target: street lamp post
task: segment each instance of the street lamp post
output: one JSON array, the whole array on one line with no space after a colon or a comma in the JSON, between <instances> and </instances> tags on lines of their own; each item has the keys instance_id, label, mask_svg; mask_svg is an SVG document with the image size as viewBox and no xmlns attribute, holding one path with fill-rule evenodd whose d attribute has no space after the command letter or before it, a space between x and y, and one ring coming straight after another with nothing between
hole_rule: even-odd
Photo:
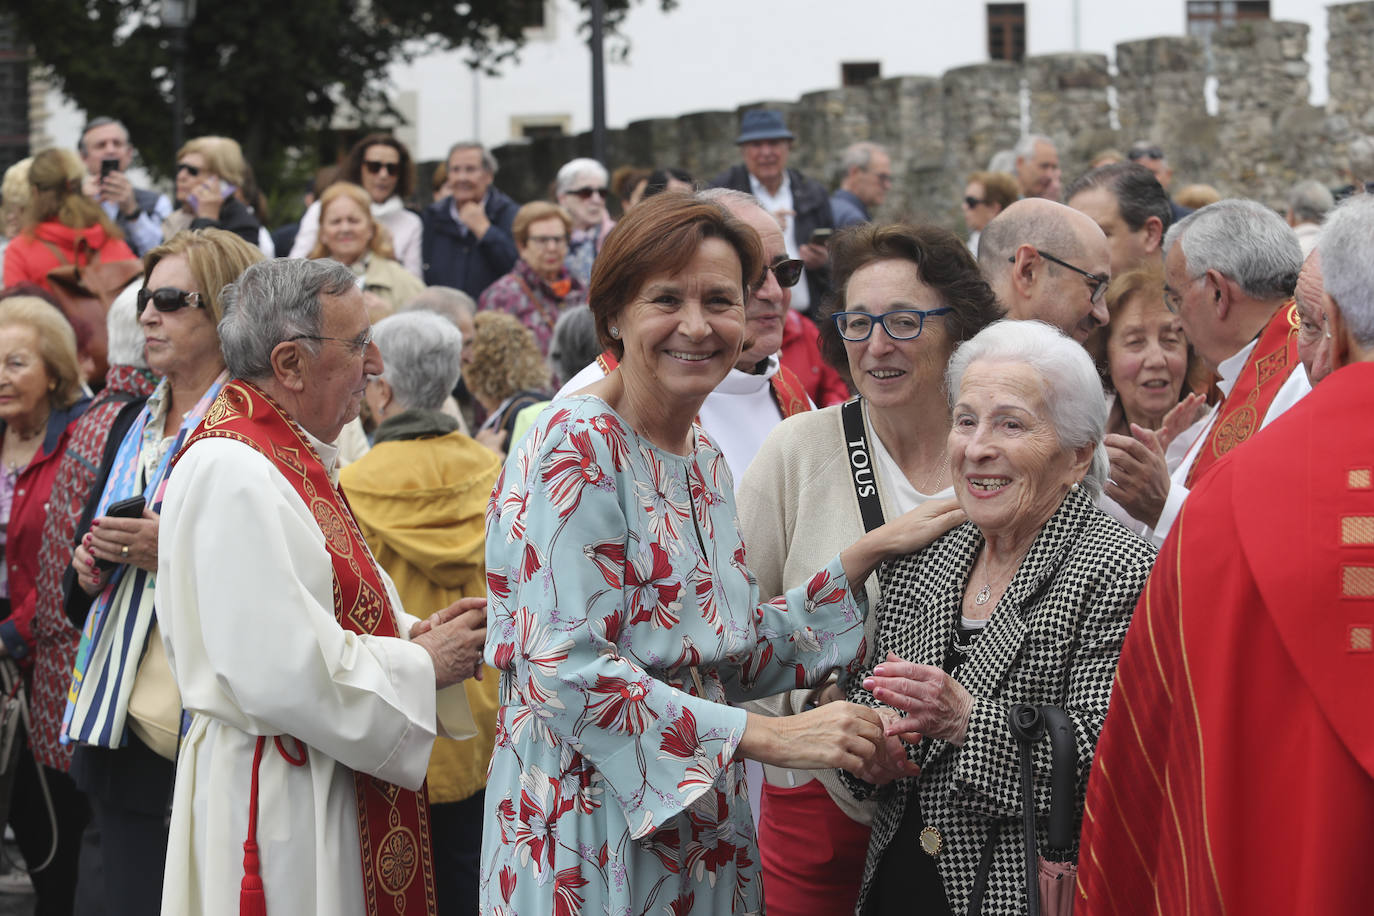
<instances>
[{"instance_id":1,"label":"street lamp post","mask_svg":"<svg viewBox=\"0 0 1374 916\"><path fill-rule=\"evenodd\" d=\"M174 156L182 148L184 129L184 62L186 46L186 32L195 15L196 0L162 0L162 25L170 30L171 46L173 61L173 80L172 147Z\"/></svg>"},{"instance_id":2,"label":"street lamp post","mask_svg":"<svg viewBox=\"0 0 1374 916\"><path fill-rule=\"evenodd\" d=\"M604 0L591 0L591 26L590 47L592 59L592 135L593 157L604 164L606 160L606 126L604 72L604 38L603 31L604 9Z\"/></svg>"}]
</instances>

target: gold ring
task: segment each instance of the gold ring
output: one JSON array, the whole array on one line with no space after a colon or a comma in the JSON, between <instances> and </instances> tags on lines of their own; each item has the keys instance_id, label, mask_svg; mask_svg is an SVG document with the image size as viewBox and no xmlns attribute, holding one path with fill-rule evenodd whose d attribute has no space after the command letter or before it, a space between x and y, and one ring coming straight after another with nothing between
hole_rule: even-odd
<instances>
[{"instance_id":1,"label":"gold ring","mask_svg":"<svg viewBox=\"0 0 1374 916\"><path fill-rule=\"evenodd\" d=\"M129 549L128 545L124 545L121 549L121 556L126 559L127 559L129 555Z\"/></svg>"}]
</instances>

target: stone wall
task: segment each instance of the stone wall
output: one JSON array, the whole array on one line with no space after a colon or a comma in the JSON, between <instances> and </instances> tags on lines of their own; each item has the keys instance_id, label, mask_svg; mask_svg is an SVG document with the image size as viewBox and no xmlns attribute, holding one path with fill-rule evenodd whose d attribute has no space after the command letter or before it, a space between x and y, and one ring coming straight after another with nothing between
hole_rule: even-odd
<instances>
[{"instance_id":1,"label":"stone wall","mask_svg":"<svg viewBox=\"0 0 1374 916\"><path fill-rule=\"evenodd\" d=\"M1051 136L1059 147L1065 185L1082 173L1098 150L1125 149L1136 139L1150 139L1165 148L1174 169L1174 189L1193 182L1213 183L1224 195L1252 197L1282 209L1287 189L1299 179L1315 178L1333 186L1345 184L1346 145L1356 137L1374 130L1374 2L1329 6L1328 77L1330 101L1324 109L1308 104L1307 25L1280 21L1251 22L1215 32L1211 52L1217 111L1209 115L1204 94L1209 75L1206 48L1192 37L1161 37L1117 44L1114 70L1105 55L1055 54L1027 58L1023 65L995 62L955 68L939 76L901 76L876 80L865 86L812 92L796 100L762 100L733 111L711 111L640 121L607 133L610 164L679 165L703 181L740 160L734 142L740 112L761 106L780 109L797 138L789 164L835 187L838 155L851 142L871 139L890 148L895 182L879 218L905 217L963 230L958 203L967 173L984 167L995 152L1012 147L1022 132L1023 110L1029 112L1029 130ZM518 199L544 197L560 163L591 152L589 134L504 146L494 151L502 165L499 185Z\"/></svg>"}]
</instances>

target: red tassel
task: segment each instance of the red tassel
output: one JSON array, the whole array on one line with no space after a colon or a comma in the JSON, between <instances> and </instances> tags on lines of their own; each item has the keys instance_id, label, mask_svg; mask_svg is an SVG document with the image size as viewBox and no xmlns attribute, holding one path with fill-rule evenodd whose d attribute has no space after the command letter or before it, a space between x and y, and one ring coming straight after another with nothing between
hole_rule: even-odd
<instances>
[{"instance_id":1,"label":"red tassel","mask_svg":"<svg viewBox=\"0 0 1374 916\"><path fill-rule=\"evenodd\" d=\"M241 882L240 907L240 916L266 916L265 894L259 872L260 866L257 845L252 842L244 842L244 876Z\"/></svg>"}]
</instances>

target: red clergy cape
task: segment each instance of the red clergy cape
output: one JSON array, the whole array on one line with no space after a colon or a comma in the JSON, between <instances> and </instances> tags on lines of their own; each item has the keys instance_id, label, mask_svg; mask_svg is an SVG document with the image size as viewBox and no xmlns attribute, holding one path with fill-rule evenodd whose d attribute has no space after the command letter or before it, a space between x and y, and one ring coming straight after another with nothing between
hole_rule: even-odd
<instances>
[{"instance_id":1,"label":"red clergy cape","mask_svg":"<svg viewBox=\"0 0 1374 916\"><path fill-rule=\"evenodd\" d=\"M1187 474L1186 484L1190 489L1216 461L1259 430L1269 407L1291 373L1299 364L1296 341L1299 320L1296 306L1291 299L1276 311L1264 329L1244 365L1232 390L1219 407L1219 415L1208 431L1207 438Z\"/></svg>"},{"instance_id":2,"label":"red clergy cape","mask_svg":"<svg viewBox=\"0 0 1374 916\"><path fill-rule=\"evenodd\" d=\"M1128 632L1087 792L1075 913L1231 914L1367 912L1374 896L1374 461L1374 365L1363 363L1341 369L1208 475L1189 497L1160 554Z\"/></svg>"},{"instance_id":3,"label":"red clergy cape","mask_svg":"<svg viewBox=\"0 0 1374 916\"><path fill-rule=\"evenodd\" d=\"M777 372L769 379L771 396L783 419L810 410L811 406L803 383L791 370L780 364ZM608 374L618 366L618 360L614 354L609 351L604 351L595 360L604 373Z\"/></svg>"},{"instance_id":4,"label":"red clergy cape","mask_svg":"<svg viewBox=\"0 0 1374 916\"><path fill-rule=\"evenodd\" d=\"M391 637L399 636L386 588L343 494L334 484L305 432L267 395L249 382L235 380L225 385L186 444L186 450L202 439L221 437L244 443L268 458L306 504L321 530L333 565L335 617L341 626L352 632ZM412 791L354 771L364 892L368 916L433 914L437 912L426 790Z\"/></svg>"}]
</instances>

